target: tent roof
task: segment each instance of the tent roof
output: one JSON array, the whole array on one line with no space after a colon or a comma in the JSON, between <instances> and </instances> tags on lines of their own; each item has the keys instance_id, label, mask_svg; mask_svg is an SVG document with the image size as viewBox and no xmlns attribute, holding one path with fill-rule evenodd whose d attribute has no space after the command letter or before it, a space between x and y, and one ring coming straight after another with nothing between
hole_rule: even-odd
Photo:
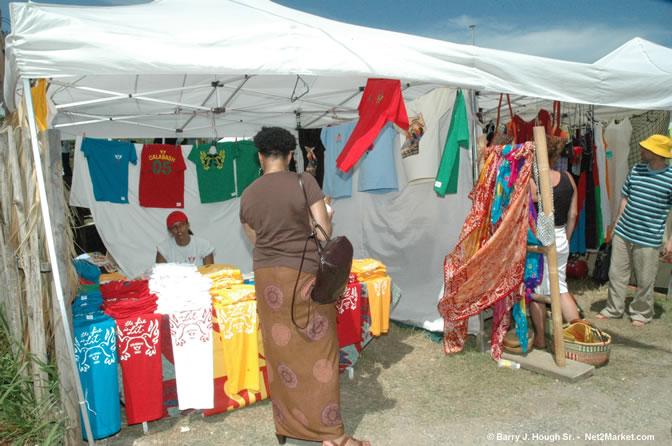
<instances>
[{"instance_id":1,"label":"tent roof","mask_svg":"<svg viewBox=\"0 0 672 446\"><path fill-rule=\"evenodd\" d=\"M623 69L645 73L663 74L672 75L672 49L662 46L638 37L636 37L627 42L612 52L597 61L594 65L607 68Z\"/></svg>"},{"instance_id":2,"label":"tent roof","mask_svg":"<svg viewBox=\"0 0 672 446\"><path fill-rule=\"evenodd\" d=\"M10 3L12 32L7 39L6 57L5 100L11 109L22 93L20 78L50 78L49 96L59 109L54 125L66 135L86 134L101 137L249 136L262 125L320 127L354 119L366 78L381 77L401 79L406 99L412 99L442 85L571 102L645 109L672 109L672 83L669 73L640 73L618 68L568 62L464 45L337 22L287 8L266 0L155 0L148 4L118 7L84 7L22 3Z\"/></svg>"}]
</instances>

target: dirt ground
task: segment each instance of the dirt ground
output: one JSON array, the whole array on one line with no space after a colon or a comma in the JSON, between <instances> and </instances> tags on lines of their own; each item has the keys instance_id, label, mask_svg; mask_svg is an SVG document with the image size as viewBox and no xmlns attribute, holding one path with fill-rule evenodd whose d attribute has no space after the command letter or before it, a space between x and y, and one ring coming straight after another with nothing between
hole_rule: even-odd
<instances>
[{"instance_id":1,"label":"dirt ground","mask_svg":"<svg viewBox=\"0 0 672 446\"><path fill-rule=\"evenodd\" d=\"M423 331L393 325L387 335L373 341L364 350L356 365L353 379L341 375L343 416L347 432L370 440L373 445L489 445L519 443L532 445L553 443L576 444L672 444L672 301L657 293L654 320L643 328L632 327L628 318L596 322L614 338L609 364L596 369L592 377L570 384L524 370L498 368L489 355L478 352L474 336L470 336L464 352L450 356L445 355L441 344L435 342ZM143 435L141 425L123 426L120 434L95 443L106 446L129 445L145 446L198 445L276 445L270 401L266 400L249 407L205 418L198 414L149 422L149 434ZM597 287L588 280L570 282L569 287L590 320L605 306L607 286ZM314 445L318 443L287 439L287 445Z\"/></svg>"}]
</instances>

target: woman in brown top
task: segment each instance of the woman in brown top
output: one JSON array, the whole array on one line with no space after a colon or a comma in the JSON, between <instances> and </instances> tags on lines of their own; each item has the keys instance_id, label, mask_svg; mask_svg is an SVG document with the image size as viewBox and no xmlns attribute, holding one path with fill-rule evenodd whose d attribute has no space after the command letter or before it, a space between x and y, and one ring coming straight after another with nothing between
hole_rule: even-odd
<instances>
[{"instance_id":1,"label":"woman in brown top","mask_svg":"<svg viewBox=\"0 0 672 446\"><path fill-rule=\"evenodd\" d=\"M277 439L283 445L287 437L313 441L322 441L324 446L370 446L369 441L359 441L345 434L340 412L339 351L336 322L336 304L318 305L310 301L310 294L315 278L319 257L315 243L308 243L302 270L299 276L299 270L306 239L312 231L305 200L296 173L286 170L297 142L292 134L282 128L264 128L254 137L254 145L258 148L263 174L242 193L240 205L240 219L246 233L253 244L253 264L258 313L260 318ZM317 222L331 235L331 216L323 200L324 195L312 175L302 175L310 208ZM298 275L298 285L295 299L292 298ZM296 324L292 320L292 310Z\"/></svg>"}]
</instances>

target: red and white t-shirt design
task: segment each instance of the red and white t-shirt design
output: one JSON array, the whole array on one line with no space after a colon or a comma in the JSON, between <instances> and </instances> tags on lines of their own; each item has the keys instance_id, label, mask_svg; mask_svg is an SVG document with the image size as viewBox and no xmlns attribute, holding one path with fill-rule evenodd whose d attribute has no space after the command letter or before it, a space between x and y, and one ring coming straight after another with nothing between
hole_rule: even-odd
<instances>
[{"instance_id":1,"label":"red and white t-shirt design","mask_svg":"<svg viewBox=\"0 0 672 446\"><path fill-rule=\"evenodd\" d=\"M163 385L160 340L160 328L161 314L145 314L125 319L117 319L118 355L122 370L126 413L129 425L161 418L163 409Z\"/></svg>"},{"instance_id":2,"label":"red and white t-shirt design","mask_svg":"<svg viewBox=\"0 0 672 446\"><path fill-rule=\"evenodd\" d=\"M351 273L347 286L343 293L339 298L337 302L337 309L338 313L337 324L337 331L339 342L339 347L342 347L360 342L362 340L361 321L361 284L357 280L357 276Z\"/></svg>"},{"instance_id":3,"label":"red and white t-shirt design","mask_svg":"<svg viewBox=\"0 0 672 446\"><path fill-rule=\"evenodd\" d=\"M141 168L139 188L139 204L144 207L165 208L184 208L184 173L186 166L182 154L181 146L158 144L148 144L143 147L141 158Z\"/></svg>"},{"instance_id":4,"label":"red and white t-shirt design","mask_svg":"<svg viewBox=\"0 0 672 446\"><path fill-rule=\"evenodd\" d=\"M170 315L170 329L173 351L178 399L179 410L194 409L212 409L214 405L214 385L212 323L212 306L199 309L176 312Z\"/></svg>"}]
</instances>

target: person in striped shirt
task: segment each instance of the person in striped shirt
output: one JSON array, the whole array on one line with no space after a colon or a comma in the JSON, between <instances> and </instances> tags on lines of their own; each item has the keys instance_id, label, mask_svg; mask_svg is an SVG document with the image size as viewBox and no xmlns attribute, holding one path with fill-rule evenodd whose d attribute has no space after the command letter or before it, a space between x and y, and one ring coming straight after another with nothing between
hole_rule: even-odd
<instances>
[{"instance_id":1,"label":"person in striped shirt","mask_svg":"<svg viewBox=\"0 0 672 446\"><path fill-rule=\"evenodd\" d=\"M663 246L663 236L667 217L672 204L672 168L666 161L672 157L672 139L663 135L653 135L640 143L641 158L645 162L634 165L621 190L623 196L616 221L613 237L611 260L609 272L609 288L607 306L597 315L597 319L621 318L625 310L625 297L632 270L637 282L637 290L634 299L628 308L633 326L640 327L650 322L654 313L653 302L653 291L659 259L659 250L662 244L664 257L672 254L672 236Z\"/></svg>"}]
</instances>

